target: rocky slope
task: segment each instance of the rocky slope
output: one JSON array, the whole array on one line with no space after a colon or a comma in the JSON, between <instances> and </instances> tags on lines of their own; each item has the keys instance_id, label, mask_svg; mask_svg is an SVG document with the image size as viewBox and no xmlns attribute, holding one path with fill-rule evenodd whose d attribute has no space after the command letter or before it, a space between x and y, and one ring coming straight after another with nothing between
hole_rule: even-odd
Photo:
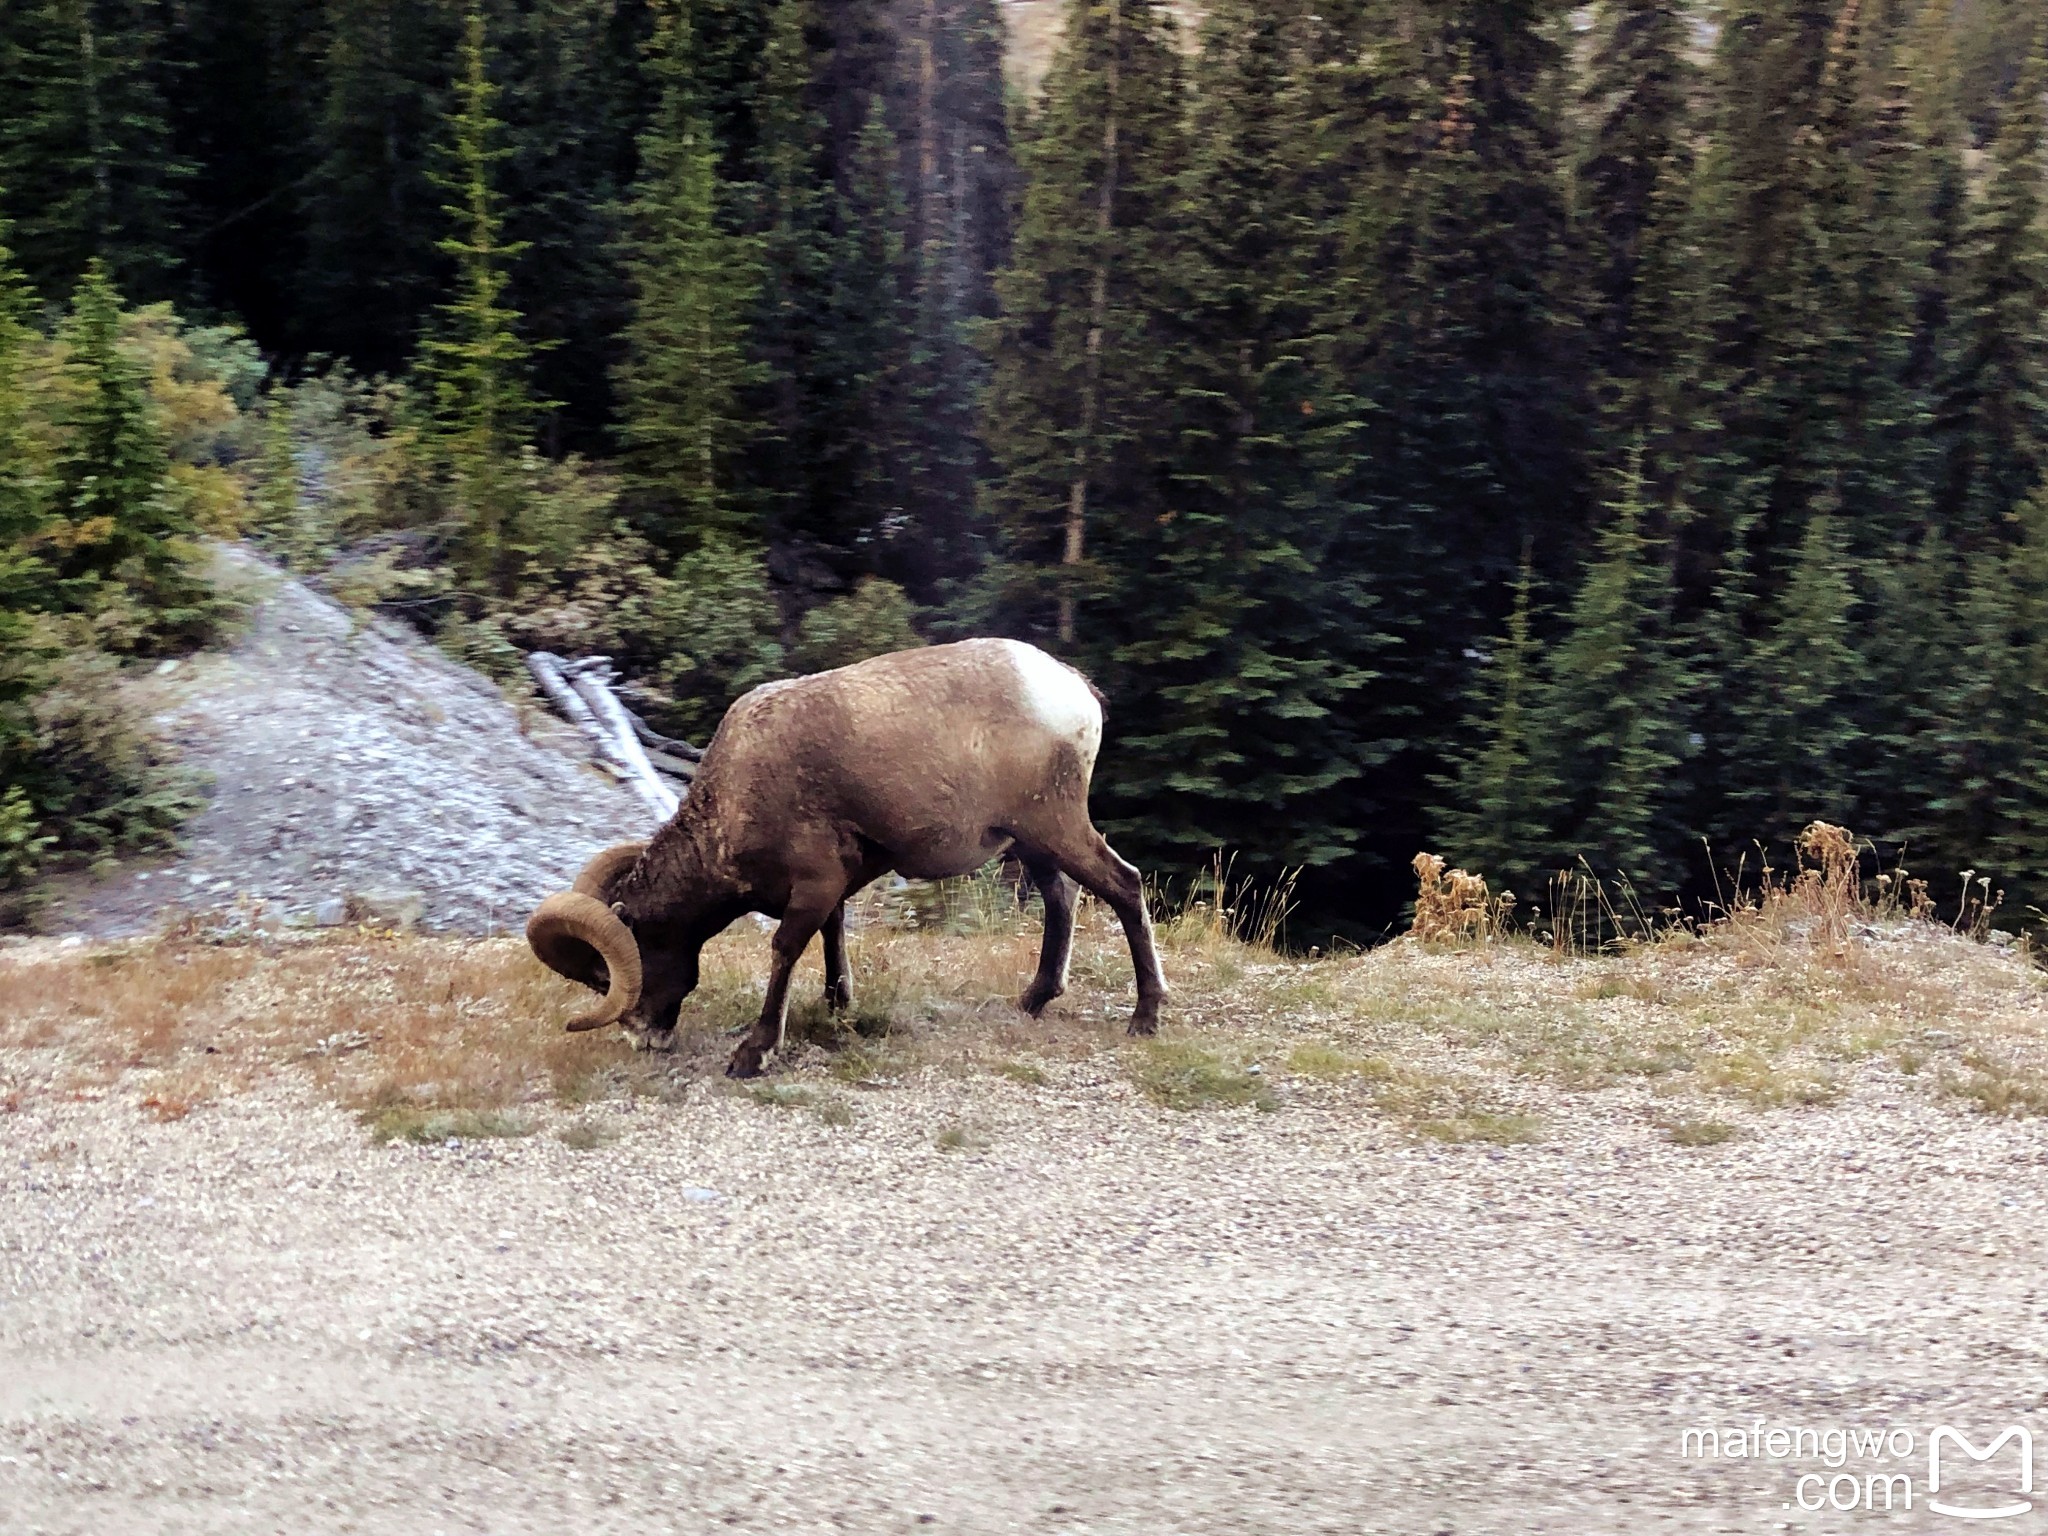
<instances>
[{"instance_id":1,"label":"rocky slope","mask_svg":"<svg viewBox=\"0 0 2048 1536\"><path fill-rule=\"evenodd\" d=\"M517 707L490 684L397 626L358 618L241 549L222 557L256 595L245 632L229 650L174 664L139 684L156 727L210 783L207 807L191 825L180 857L67 891L44 923L54 929L116 935L148 928L179 911L240 908L246 917L288 923L337 923L349 917L473 933L518 925L535 901L564 884L590 853L611 842L648 833L648 815L636 799L588 764L579 737L538 709Z\"/></svg>"}]
</instances>

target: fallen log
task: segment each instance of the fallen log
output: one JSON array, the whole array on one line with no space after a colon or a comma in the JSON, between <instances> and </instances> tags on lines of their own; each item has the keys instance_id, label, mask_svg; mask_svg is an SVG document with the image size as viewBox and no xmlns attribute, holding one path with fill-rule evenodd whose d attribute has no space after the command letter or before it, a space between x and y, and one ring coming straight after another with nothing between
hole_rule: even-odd
<instances>
[{"instance_id":1,"label":"fallen log","mask_svg":"<svg viewBox=\"0 0 2048 1536\"><path fill-rule=\"evenodd\" d=\"M597 760L620 775L635 790L660 820L666 821L680 805L680 793L658 774L621 704L610 690L610 665L603 657L576 664L542 651L527 656L526 666L546 695L591 744Z\"/></svg>"}]
</instances>

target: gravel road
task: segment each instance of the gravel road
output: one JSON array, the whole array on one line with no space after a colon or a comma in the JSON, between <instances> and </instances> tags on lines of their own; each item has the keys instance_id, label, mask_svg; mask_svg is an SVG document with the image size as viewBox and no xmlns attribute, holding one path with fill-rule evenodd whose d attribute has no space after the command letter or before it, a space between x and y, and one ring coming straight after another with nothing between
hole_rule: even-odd
<instances>
[{"instance_id":1,"label":"gravel road","mask_svg":"<svg viewBox=\"0 0 2048 1536\"><path fill-rule=\"evenodd\" d=\"M679 1101L590 1110L615 1141L581 1152L556 1139L374 1148L344 1114L275 1086L159 1126L123 1098L35 1099L0 1117L0 1529L13 1533L910 1531L1164 1533L1934 1530L1923 1516L1804 1514L1794 1480L1824 1462L1681 1457L1687 1426L1905 1427L1923 1451L1897 1467L1920 1481L1930 1426L2048 1425L2048 1293L2042 1285L2042 1130L1858 1089L1837 1105L1759 1118L1754 1140L1677 1148L1599 1095L1576 1097L1543 1146L1425 1148L1349 1105L1301 1093L1277 1112L1167 1113L1142 1103L1107 1062L1060 1067L1046 1086L938 1076L862 1096L850 1127L692 1083ZM972 1127L967 1151L934 1144L946 1126Z\"/></svg>"},{"instance_id":2,"label":"gravel road","mask_svg":"<svg viewBox=\"0 0 2048 1536\"><path fill-rule=\"evenodd\" d=\"M229 579L256 594L245 632L229 650L178 663L139 685L156 728L208 782L208 806L187 828L176 860L124 869L102 883L75 885L45 923L51 928L111 936L149 930L175 908L221 909L243 897L261 901L273 917L295 921L404 915L431 929L478 932L518 925L541 898L566 884L591 851L651 831L639 801L589 766L579 738L540 709L521 714L495 687L389 621L364 622L242 548L222 550Z\"/></svg>"}]
</instances>

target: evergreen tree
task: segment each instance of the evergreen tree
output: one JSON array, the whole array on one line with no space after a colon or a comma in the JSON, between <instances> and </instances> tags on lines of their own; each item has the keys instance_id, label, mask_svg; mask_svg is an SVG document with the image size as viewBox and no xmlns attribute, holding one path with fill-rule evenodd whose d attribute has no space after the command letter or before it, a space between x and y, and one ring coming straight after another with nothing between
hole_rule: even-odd
<instances>
[{"instance_id":1,"label":"evergreen tree","mask_svg":"<svg viewBox=\"0 0 2048 1536\"><path fill-rule=\"evenodd\" d=\"M2048 470L2048 221L2043 211L2048 155L2044 149L2044 95L2048 95L2048 28L2037 27L2037 36L2019 83L2005 106L1991 150L1991 172L1979 204L1970 211L1960 259L1956 356L1942 388L1938 422L1947 461L1938 510L1954 538L1968 547L1993 537Z\"/></svg>"},{"instance_id":2,"label":"evergreen tree","mask_svg":"<svg viewBox=\"0 0 2048 1536\"><path fill-rule=\"evenodd\" d=\"M296 337L309 350L340 354L367 371L396 371L413 356L438 295L445 293L450 269L439 248L446 227L434 175L437 136L447 118L447 91L460 37L450 8L398 0L325 0L325 48L311 152L317 169L303 191L307 255Z\"/></svg>"},{"instance_id":3,"label":"evergreen tree","mask_svg":"<svg viewBox=\"0 0 2048 1536\"><path fill-rule=\"evenodd\" d=\"M172 153L164 99L167 8L157 0L21 0L0 14L0 185L8 195L0 213L11 220L20 260L29 279L45 291L60 291L75 283L91 258L103 260L113 281L148 298L166 294L173 284L180 214L179 183L191 170Z\"/></svg>"},{"instance_id":4,"label":"evergreen tree","mask_svg":"<svg viewBox=\"0 0 2048 1536\"><path fill-rule=\"evenodd\" d=\"M1672 592L1668 563L1644 536L1643 479L1637 453L1556 644L1549 653L1540 702L1537 707L1538 781L1558 784L1562 852L1587 859L1601 874L1621 874L1645 889L1668 889L1674 874L1676 770L1686 758L1688 682L1672 633Z\"/></svg>"},{"instance_id":5,"label":"evergreen tree","mask_svg":"<svg viewBox=\"0 0 2048 1536\"><path fill-rule=\"evenodd\" d=\"M878 563L889 563L890 545L912 533L911 512L921 445L912 424L922 408L937 403L911 397L912 331L906 294L910 275L902 234L907 212L895 173L896 145L881 96L875 96L855 147L848 187L842 202L845 229L835 272L835 344L842 354L848 393L842 463L824 466L838 479L848 507L842 522ZM971 432L971 422L954 424Z\"/></svg>"},{"instance_id":6,"label":"evergreen tree","mask_svg":"<svg viewBox=\"0 0 2048 1536\"><path fill-rule=\"evenodd\" d=\"M1379 674L1353 705L1353 729L1381 755L1362 786L1371 803L1367 855L1388 888L1431 836L1426 793L1461 747L1461 723L1444 702L1466 695L1473 655L1503 617L1501 602L1525 541L1562 580L1586 537L1587 379L1564 286L1566 211L1557 132L1540 107L1557 60L1553 4L1449 5L1436 9L1359 5L1351 46L1388 41L1339 71L1328 157L1348 200L1336 216L1344 257L1317 326L1333 386L1321 438L1329 487L1347 513L1334 561L1367 584L1374 622L1348 653Z\"/></svg>"},{"instance_id":7,"label":"evergreen tree","mask_svg":"<svg viewBox=\"0 0 2048 1536\"><path fill-rule=\"evenodd\" d=\"M727 231L721 220L718 156L692 75L693 39L689 6L678 2L664 8L648 59L661 90L656 112L640 144L640 172L629 213L628 270L635 296L618 382L628 469L650 533L672 552L706 529L742 530L752 525L730 494L731 459L749 429L740 407L742 391L757 375L746 349L746 320L759 285L756 241Z\"/></svg>"},{"instance_id":8,"label":"evergreen tree","mask_svg":"<svg viewBox=\"0 0 2048 1536\"><path fill-rule=\"evenodd\" d=\"M1247 873L1274 876L1286 867L1331 865L1353 853L1360 749L1346 717L1351 697L1368 679L1344 658L1363 602L1360 583L1326 559L1339 530L1316 481L1309 442L1319 389L1306 364L1303 253L1290 217L1303 105L1289 75L1289 10L1242 0L1219 0L1204 24L1189 156L1173 218L1181 239L1165 270L1160 312L1147 317L1163 359L1161 435L1131 446L1159 463L1155 518L1105 517L1094 538L1106 596L1080 645L1117 700L1103 808L1122 842L1185 874L1201 869L1220 846L1234 850Z\"/></svg>"},{"instance_id":9,"label":"evergreen tree","mask_svg":"<svg viewBox=\"0 0 2048 1536\"><path fill-rule=\"evenodd\" d=\"M519 480L514 470L521 451L530 441L538 410L527 383L533 348L518 334L519 315L505 303L509 267L523 248L504 239L500 201L493 185L492 166L504 156L494 104L497 91L488 74L484 15L474 4L468 12L454 96L458 106L449 123L449 168L438 182L455 201L442 209L456 231L438 244L456 266L454 297L440 306L441 324L423 345L420 370L431 393L438 445L449 470L462 529L461 563L469 580L481 588L512 591L520 576Z\"/></svg>"},{"instance_id":10,"label":"evergreen tree","mask_svg":"<svg viewBox=\"0 0 2048 1536\"><path fill-rule=\"evenodd\" d=\"M762 427L748 469L749 487L776 542L815 552L844 573L859 565L857 548L875 535L848 496L849 474L874 423L865 417L867 371L879 362L856 351L869 319L891 300L891 285L857 294L847 286L857 267L847 234L848 214L825 149L830 134L818 82L831 42L811 0L779 0L770 20L756 107L759 223L763 278L750 346L765 375L753 398Z\"/></svg>"},{"instance_id":11,"label":"evergreen tree","mask_svg":"<svg viewBox=\"0 0 2048 1536\"><path fill-rule=\"evenodd\" d=\"M171 493L168 452L146 390L146 375L121 347L122 302L106 269L96 258L88 266L59 333L65 363L48 545L58 597L65 607L100 618L102 637L111 646L148 651L202 640L212 620L209 594L195 567L191 522L182 499Z\"/></svg>"},{"instance_id":12,"label":"evergreen tree","mask_svg":"<svg viewBox=\"0 0 2048 1536\"><path fill-rule=\"evenodd\" d=\"M1754 627L1758 632L1723 674L1722 690L1732 698L1733 731L1717 785L1722 812L1712 840L1721 849L1760 839L1768 846L1785 847L1813 820L1854 821L1852 791L1865 736L1855 708L1870 687L1856 624L1857 599L1845 531L1825 501L1808 524L1782 587Z\"/></svg>"},{"instance_id":13,"label":"evergreen tree","mask_svg":"<svg viewBox=\"0 0 2048 1536\"><path fill-rule=\"evenodd\" d=\"M898 195L905 202L903 227L910 311L910 349L893 410L902 442L897 458L906 526L882 551L886 567L923 596L935 596L971 577L986 548L987 531L976 514L974 486L987 466L976 419L987 378L987 356L972 344L975 327L998 313L992 279L1009 257L1015 167L1010 150L1004 68L1004 21L996 0L895 0L889 10L896 40L884 95L889 117L898 127Z\"/></svg>"},{"instance_id":14,"label":"evergreen tree","mask_svg":"<svg viewBox=\"0 0 2048 1536\"><path fill-rule=\"evenodd\" d=\"M1499 889L1539 890L1554 860L1555 838L1550 823L1560 786L1542 778L1542 747L1536 735L1541 694L1540 651L1531 632L1533 573L1526 561L1515 586L1508 624L1475 688L1471 712L1479 741L1444 786L1451 791L1447 805L1436 813L1444 848L1455 863L1484 874Z\"/></svg>"},{"instance_id":15,"label":"evergreen tree","mask_svg":"<svg viewBox=\"0 0 2048 1536\"><path fill-rule=\"evenodd\" d=\"M2002 561L2001 577L2011 618L2005 666L2001 668L1996 756L2002 767L1996 826L1987 847L2015 912L2030 911L2037 925L2048 908L2048 768L2038 747L2048 726L2048 482L2042 483L2018 510L2011 547Z\"/></svg>"},{"instance_id":16,"label":"evergreen tree","mask_svg":"<svg viewBox=\"0 0 2048 1536\"><path fill-rule=\"evenodd\" d=\"M319 161L315 135L320 112L319 80L324 66L325 0L179 0L165 8L171 20L165 100L175 158L193 172L181 184L189 236L180 243L188 269L178 291L238 319L263 348L274 353L305 345L302 279L307 261L302 199Z\"/></svg>"},{"instance_id":17,"label":"evergreen tree","mask_svg":"<svg viewBox=\"0 0 2048 1536\"><path fill-rule=\"evenodd\" d=\"M655 7L612 0L527 0L509 10L494 55L507 153L498 173L508 239L523 249L512 265L508 300L540 348L534 361L535 388L558 404L543 421L543 439L552 453L569 444L590 452L601 446L612 414L611 374L630 305L622 258L622 219L635 166L635 140L652 116L653 74L639 67Z\"/></svg>"},{"instance_id":18,"label":"evergreen tree","mask_svg":"<svg viewBox=\"0 0 2048 1536\"><path fill-rule=\"evenodd\" d=\"M1587 93L1597 124L1578 172L1577 212L1591 265L1587 321L1592 340L1592 361L1613 435L1625 444L1659 427L1667 433L1677 425L1669 388L1685 364L1689 330L1683 247L1694 160L1689 119L1694 70L1690 60L1691 7L1686 0L1609 0L1600 19L1602 35Z\"/></svg>"},{"instance_id":19,"label":"evergreen tree","mask_svg":"<svg viewBox=\"0 0 2048 1536\"><path fill-rule=\"evenodd\" d=\"M1688 498L1698 515L1687 535L1688 568L1702 576L1694 601L1704 603L1718 573L1735 564L1766 586L1779 580L1812 496L1832 482L1826 415L1812 410L1815 239L1811 150L1818 99L1839 8L1806 0L1742 0L1724 13L1714 69L1717 115L1699 176L1695 217L1704 282L1701 320L1701 410L1712 413L1712 427L1697 457Z\"/></svg>"},{"instance_id":20,"label":"evergreen tree","mask_svg":"<svg viewBox=\"0 0 2048 1536\"><path fill-rule=\"evenodd\" d=\"M1166 278L1177 241L1175 188L1183 162L1181 68L1169 15L1157 0L1074 0L1040 112L1021 154L1027 181L1011 264L997 280L1002 313L990 332L994 370L984 428L996 466L989 498L1003 525L1008 565L1006 601L1021 629L1074 646L1085 602L1105 589L1090 559L1091 534L1105 522L1137 527L1163 515L1157 460L1166 400L1158 323L1166 312Z\"/></svg>"},{"instance_id":21,"label":"evergreen tree","mask_svg":"<svg viewBox=\"0 0 2048 1536\"><path fill-rule=\"evenodd\" d=\"M29 350L34 337L27 320L32 295L14 266L4 223L0 223L0 787L12 778L16 759L30 738L26 705L36 685L38 656L29 615L41 602L42 566L29 550L29 541L41 529L46 488L37 449L30 436ZM0 822L0 884L5 882L7 853L4 822Z\"/></svg>"}]
</instances>

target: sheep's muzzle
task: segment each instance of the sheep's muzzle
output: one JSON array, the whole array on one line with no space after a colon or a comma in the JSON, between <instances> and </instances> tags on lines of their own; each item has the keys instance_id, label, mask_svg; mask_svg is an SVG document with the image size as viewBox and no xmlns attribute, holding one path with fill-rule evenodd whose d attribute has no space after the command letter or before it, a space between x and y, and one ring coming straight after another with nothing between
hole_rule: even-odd
<instances>
[{"instance_id":1,"label":"sheep's muzzle","mask_svg":"<svg viewBox=\"0 0 2048 1536\"><path fill-rule=\"evenodd\" d=\"M616 912L591 895L572 890L548 898L531 916L526 927L529 944L538 958L556 973L591 986L601 960L607 994L595 1010L568 1020L567 1031L574 1033L601 1029L619 1022L638 1002L643 982L642 961L636 938Z\"/></svg>"}]
</instances>

